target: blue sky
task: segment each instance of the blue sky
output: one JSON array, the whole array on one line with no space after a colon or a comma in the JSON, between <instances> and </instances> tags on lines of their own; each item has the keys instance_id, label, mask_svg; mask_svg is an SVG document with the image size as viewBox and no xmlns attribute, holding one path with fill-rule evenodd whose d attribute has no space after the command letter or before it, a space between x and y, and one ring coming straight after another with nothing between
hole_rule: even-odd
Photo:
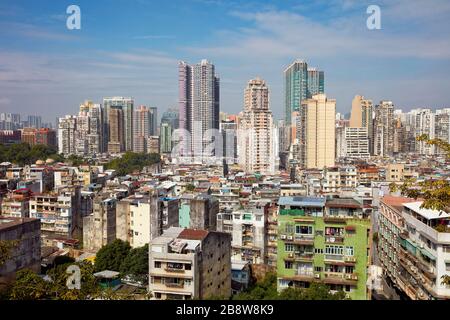
<instances>
[{"instance_id":1,"label":"blue sky","mask_svg":"<svg viewBox=\"0 0 450 320\"><path fill-rule=\"evenodd\" d=\"M221 78L221 110L230 113L242 111L243 91L248 80L257 76L264 78L269 85L271 96L271 108L276 118L283 117L283 69L295 59L300 58L325 71L326 92L329 97L337 99L337 111L348 113L354 95L361 94L377 102L383 99L392 100L397 107L406 110L417 107L441 108L450 106L450 0L322 0L310 1L276 0L271 1L253 0L173 0L169 1L135 0L52 0L12 0L0 2L0 111L43 115L45 119L52 121L58 116L76 113L81 102L90 99L100 103L103 96L117 95L134 97L137 104L156 106L162 111L177 106L177 63L180 59L194 64L204 58L214 63ZM66 25L66 7L71 4L80 5L82 25L81 30L67 30ZM366 29L366 9L369 4L380 5L382 30L371 30Z\"/></svg>"}]
</instances>

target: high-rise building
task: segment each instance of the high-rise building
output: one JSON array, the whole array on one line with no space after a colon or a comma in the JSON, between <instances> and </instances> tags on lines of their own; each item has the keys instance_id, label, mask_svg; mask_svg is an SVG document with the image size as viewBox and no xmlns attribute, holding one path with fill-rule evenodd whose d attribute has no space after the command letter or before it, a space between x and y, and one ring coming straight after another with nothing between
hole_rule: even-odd
<instances>
[{"instance_id":1,"label":"high-rise building","mask_svg":"<svg viewBox=\"0 0 450 320\"><path fill-rule=\"evenodd\" d=\"M108 142L113 142L112 146L113 150L118 150L117 145L119 142L120 146L120 152L133 150L133 122L134 100L131 98L119 97L103 98L104 120L105 118L103 131L104 143L104 150L108 150ZM111 110L120 110L120 112L115 112L112 117L110 116ZM111 130L116 130L111 136ZM114 125L114 129L110 127Z\"/></svg>"},{"instance_id":2,"label":"high-rise building","mask_svg":"<svg viewBox=\"0 0 450 320\"><path fill-rule=\"evenodd\" d=\"M173 129L170 123L166 122L162 122L160 126L160 152L163 153L171 153L172 149L172 135Z\"/></svg>"},{"instance_id":3,"label":"high-rise building","mask_svg":"<svg viewBox=\"0 0 450 320\"><path fill-rule=\"evenodd\" d=\"M75 154L76 152L75 143L77 124L77 116L67 115L65 117L59 118L58 129L58 149L59 153L66 155Z\"/></svg>"},{"instance_id":4,"label":"high-rise building","mask_svg":"<svg viewBox=\"0 0 450 320\"><path fill-rule=\"evenodd\" d=\"M435 138L437 138L447 142L450 143L450 108L444 108L446 109L436 110L435 123ZM445 153L445 151L438 148L436 153Z\"/></svg>"},{"instance_id":5,"label":"high-rise building","mask_svg":"<svg viewBox=\"0 0 450 320\"><path fill-rule=\"evenodd\" d=\"M352 106L349 126L356 128L367 128L368 133L369 145L369 151L372 155L373 151L373 105L372 100L365 99L364 96L356 95L352 102Z\"/></svg>"},{"instance_id":6,"label":"high-rise building","mask_svg":"<svg viewBox=\"0 0 450 320\"><path fill-rule=\"evenodd\" d=\"M390 101L381 101L379 105L376 106L374 125L374 155L380 156L384 157L392 155L394 151L394 104Z\"/></svg>"},{"instance_id":7,"label":"high-rise building","mask_svg":"<svg viewBox=\"0 0 450 320\"><path fill-rule=\"evenodd\" d=\"M215 70L215 66L206 60L202 60L201 62L195 65L189 65L184 62L179 62L179 117L180 129L184 130L181 145L179 149L182 157L187 157L197 161L210 160L212 156L216 156L217 150L210 150L207 146L214 140L211 136L213 129L219 130L219 114L220 110L219 105L220 92L219 87L219 79L216 75Z\"/></svg>"},{"instance_id":8,"label":"high-rise building","mask_svg":"<svg viewBox=\"0 0 450 320\"><path fill-rule=\"evenodd\" d=\"M125 151L124 146L125 148L124 137L124 127L123 129L124 121L124 117L123 110L118 108L112 108L108 114L108 129L109 133L108 152L111 153L119 153Z\"/></svg>"},{"instance_id":9,"label":"high-rise building","mask_svg":"<svg viewBox=\"0 0 450 320\"><path fill-rule=\"evenodd\" d=\"M368 128L364 127L346 127L345 130L345 157L349 158L364 159L368 159L370 156L369 149Z\"/></svg>"},{"instance_id":10,"label":"high-rise building","mask_svg":"<svg viewBox=\"0 0 450 320\"><path fill-rule=\"evenodd\" d=\"M314 95L322 93L324 93L324 72L320 71L315 68L309 68L307 69L308 77L308 87L307 85L308 93L307 91L308 98L310 98Z\"/></svg>"},{"instance_id":11,"label":"high-rise building","mask_svg":"<svg viewBox=\"0 0 450 320\"><path fill-rule=\"evenodd\" d=\"M168 110L163 113L161 119L161 123L169 123L171 126L173 131L174 130L179 128L179 110L175 108L169 108Z\"/></svg>"},{"instance_id":12,"label":"high-rise building","mask_svg":"<svg viewBox=\"0 0 450 320\"><path fill-rule=\"evenodd\" d=\"M228 164L237 163L237 120L228 118L221 121L220 126L220 130L222 134L223 150L223 154L224 158Z\"/></svg>"},{"instance_id":13,"label":"high-rise building","mask_svg":"<svg viewBox=\"0 0 450 320\"><path fill-rule=\"evenodd\" d=\"M316 168L320 169L327 167L334 166L335 162L335 127L336 99L327 99L325 94L314 95L311 99L308 99L302 103L300 112L299 129L299 136L298 136L300 147L299 163L302 168Z\"/></svg>"},{"instance_id":14,"label":"high-rise building","mask_svg":"<svg viewBox=\"0 0 450 320\"><path fill-rule=\"evenodd\" d=\"M269 90L264 80L257 78L249 81L244 94L244 109L240 120L238 138L238 151L239 163L245 171L251 173L274 174L277 168L278 150L278 135L273 124L273 117L269 107Z\"/></svg>"},{"instance_id":15,"label":"high-rise building","mask_svg":"<svg viewBox=\"0 0 450 320\"><path fill-rule=\"evenodd\" d=\"M81 156L90 155L94 155L103 152L103 141L102 143L103 135L103 113L100 104L95 104L91 101L85 101L80 107L77 118L76 139L75 137L76 150L76 154Z\"/></svg>"},{"instance_id":16,"label":"high-rise building","mask_svg":"<svg viewBox=\"0 0 450 320\"><path fill-rule=\"evenodd\" d=\"M312 97L314 95L324 93L324 72L320 71L315 68L308 68L307 62L300 60L296 60L284 70L285 84L285 117L286 125L292 125L292 113L300 110L302 102L307 99Z\"/></svg>"},{"instance_id":17,"label":"high-rise building","mask_svg":"<svg viewBox=\"0 0 450 320\"><path fill-rule=\"evenodd\" d=\"M158 135L158 117L157 108L155 107L149 107L149 116L150 128L149 132L150 136L154 136Z\"/></svg>"},{"instance_id":18,"label":"high-rise building","mask_svg":"<svg viewBox=\"0 0 450 320\"><path fill-rule=\"evenodd\" d=\"M29 127L38 129L42 127L42 125L41 127L42 121L41 116L31 115L30 114L27 118L27 126Z\"/></svg>"},{"instance_id":19,"label":"high-rise building","mask_svg":"<svg viewBox=\"0 0 450 320\"><path fill-rule=\"evenodd\" d=\"M134 144L133 146L134 152L145 153L147 149L147 139L152 135L153 129L153 117L151 109L145 106L141 106L135 110L134 115L134 135L133 133Z\"/></svg>"},{"instance_id":20,"label":"high-rise building","mask_svg":"<svg viewBox=\"0 0 450 320\"><path fill-rule=\"evenodd\" d=\"M422 135L427 135L429 139L435 139L435 114L429 109L420 109L415 111L415 136L416 138ZM427 144L425 141L416 141L416 152L422 155L431 155L435 154L436 146Z\"/></svg>"}]
</instances>

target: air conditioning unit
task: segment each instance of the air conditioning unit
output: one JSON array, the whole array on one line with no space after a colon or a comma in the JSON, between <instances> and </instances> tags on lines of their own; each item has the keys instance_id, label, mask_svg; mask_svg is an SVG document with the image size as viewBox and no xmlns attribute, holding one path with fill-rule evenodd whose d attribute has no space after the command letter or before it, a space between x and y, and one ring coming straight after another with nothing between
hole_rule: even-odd
<instances>
[{"instance_id":1,"label":"air conditioning unit","mask_svg":"<svg viewBox=\"0 0 450 320\"><path fill-rule=\"evenodd\" d=\"M288 236L287 239L289 240L293 240L293 236Z\"/></svg>"},{"instance_id":2,"label":"air conditioning unit","mask_svg":"<svg viewBox=\"0 0 450 320\"><path fill-rule=\"evenodd\" d=\"M315 279L320 279L320 275L321 274L318 273L314 274Z\"/></svg>"},{"instance_id":3,"label":"air conditioning unit","mask_svg":"<svg viewBox=\"0 0 450 320\"><path fill-rule=\"evenodd\" d=\"M350 274L346 274L345 277L347 280L351 280L352 279L352 275Z\"/></svg>"},{"instance_id":4,"label":"air conditioning unit","mask_svg":"<svg viewBox=\"0 0 450 320\"><path fill-rule=\"evenodd\" d=\"M279 237L283 240L287 239L286 238L286 234L285 236L284 234Z\"/></svg>"},{"instance_id":5,"label":"air conditioning unit","mask_svg":"<svg viewBox=\"0 0 450 320\"><path fill-rule=\"evenodd\" d=\"M293 258L294 256L294 254L293 253L289 253L288 256L289 258Z\"/></svg>"}]
</instances>

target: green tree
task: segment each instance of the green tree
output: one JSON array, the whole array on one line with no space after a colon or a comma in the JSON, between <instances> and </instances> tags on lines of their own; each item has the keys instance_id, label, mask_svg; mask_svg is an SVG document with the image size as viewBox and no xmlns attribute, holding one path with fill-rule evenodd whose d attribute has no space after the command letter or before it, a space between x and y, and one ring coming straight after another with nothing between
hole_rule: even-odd
<instances>
[{"instance_id":1,"label":"green tree","mask_svg":"<svg viewBox=\"0 0 450 320\"><path fill-rule=\"evenodd\" d=\"M120 272L122 263L127 257L129 255L131 248L128 242L125 242L119 239L116 239L111 243L102 247L97 253L95 261L95 269L97 272L105 270L108 270Z\"/></svg>"},{"instance_id":2,"label":"green tree","mask_svg":"<svg viewBox=\"0 0 450 320\"><path fill-rule=\"evenodd\" d=\"M342 300L346 299L346 295L343 291L339 291L336 293L331 293L327 285L320 283L316 283L312 282L308 288L288 288L280 292L279 299L284 300Z\"/></svg>"},{"instance_id":3,"label":"green tree","mask_svg":"<svg viewBox=\"0 0 450 320\"><path fill-rule=\"evenodd\" d=\"M100 289L94 276L94 266L89 262L84 261L79 263L69 263L58 265L47 272L47 274L51 279L48 285L48 295L50 299L59 300L85 300L97 297L100 293ZM81 289L70 289L67 285L67 280L70 275L67 271L68 267L72 265L75 265L79 267L81 272Z\"/></svg>"},{"instance_id":4,"label":"green tree","mask_svg":"<svg viewBox=\"0 0 450 320\"><path fill-rule=\"evenodd\" d=\"M121 158L117 158L112 160L106 164L105 168L116 170L117 174L121 176L137 171L141 171L145 166L149 166L156 163L160 162L160 154L150 154L140 153L126 152Z\"/></svg>"},{"instance_id":5,"label":"green tree","mask_svg":"<svg viewBox=\"0 0 450 320\"><path fill-rule=\"evenodd\" d=\"M277 278L275 273L267 273L263 280L252 285L245 291L233 297L233 299L238 300L274 300L278 298L277 285Z\"/></svg>"},{"instance_id":6,"label":"green tree","mask_svg":"<svg viewBox=\"0 0 450 320\"><path fill-rule=\"evenodd\" d=\"M11 289L10 298L12 300L35 300L44 299L47 297L48 289L48 284L40 277L36 274L30 270L22 270L17 272L15 281Z\"/></svg>"},{"instance_id":7,"label":"green tree","mask_svg":"<svg viewBox=\"0 0 450 320\"><path fill-rule=\"evenodd\" d=\"M126 257L123 261L120 267L120 271L122 276L130 276L132 280L146 283L148 280L149 265L148 262L149 261L148 254L148 243L144 246L139 248L131 249Z\"/></svg>"}]
</instances>

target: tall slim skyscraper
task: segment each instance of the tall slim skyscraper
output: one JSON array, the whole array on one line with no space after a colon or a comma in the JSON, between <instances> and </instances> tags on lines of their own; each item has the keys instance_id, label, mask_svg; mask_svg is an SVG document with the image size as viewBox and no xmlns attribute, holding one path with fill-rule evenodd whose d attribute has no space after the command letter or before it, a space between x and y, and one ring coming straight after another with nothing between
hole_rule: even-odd
<instances>
[{"instance_id":1,"label":"tall slim skyscraper","mask_svg":"<svg viewBox=\"0 0 450 320\"><path fill-rule=\"evenodd\" d=\"M373 105L372 100L365 99L364 96L356 95L352 101L352 106L350 120L350 127L355 128L367 128L369 143L369 153L373 155L373 134L374 136L373 127Z\"/></svg>"},{"instance_id":2,"label":"tall slim skyscraper","mask_svg":"<svg viewBox=\"0 0 450 320\"><path fill-rule=\"evenodd\" d=\"M213 129L219 130L219 114L220 110L219 105L220 92L219 87L219 79L215 73L215 66L206 60L202 60L199 64L189 65L184 62L179 62L179 105L180 129L184 129L190 133L190 137L183 136L183 142L180 149L181 156L194 158L194 161L208 159L215 155L215 151L206 151L206 147L214 140L208 136L207 131Z\"/></svg>"},{"instance_id":3,"label":"tall slim skyscraper","mask_svg":"<svg viewBox=\"0 0 450 320\"><path fill-rule=\"evenodd\" d=\"M244 94L244 110L241 117L238 134L238 153L239 163L245 171L251 173L274 174L277 168L278 160L278 136L277 131L274 127L272 114L269 108L269 90L264 80L257 78L249 81Z\"/></svg>"},{"instance_id":4,"label":"tall slim skyscraper","mask_svg":"<svg viewBox=\"0 0 450 320\"><path fill-rule=\"evenodd\" d=\"M336 103L336 99L327 99L326 94L318 94L303 102L301 107L300 114L299 136L300 152L299 163L302 168L313 168L322 169L325 167L330 167L335 165L335 129Z\"/></svg>"},{"instance_id":5,"label":"tall slim skyscraper","mask_svg":"<svg viewBox=\"0 0 450 320\"><path fill-rule=\"evenodd\" d=\"M173 130L170 123L164 122L162 122L160 128L160 152L163 153L170 153L172 150L172 134Z\"/></svg>"},{"instance_id":6,"label":"tall slim skyscraper","mask_svg":"<svg viewBox=\"0 0 450 320\"><path fill-rule=\"evenodd\" d=\"M75 141L77 125L77 117L75 116L67 115L63 118L59 118L58 129L58 149L59 153L66 155L76 154Z\"/></svg>"},{"instance_id":7,"label":"tall slim skyscraper","mask_svg":"<svg viewBox=\"0 0 450 320\"><path fill-rule=\"evenodd\" d=\"M285 82L285 117L286 125L292 125L292 113L300 110L302 101L308 99L317 94L324 93L325 83L324 72L320 71L315 68L308 68L307 62L300 60L296 60L284 70Z\"/></svg>"},{"instance_id":8,"label":"tall slim skyscraper","mask_svg":"<svg viewBox=\"0 0 450 320\"><path fill-rule=\"evenodd\" d=\"M178 109L170 108L168 110L163 113L161 119L161 123L169 123L171 126L173 130L179 128L179 111Z\"/></svg>"},{"instance_id":9,"label":"tall slim skyscraper","mask_svg":"<svg viewBox=\"0 0 450 320\"><path fill-rule=\"evenodd\" d=\"M122 123L115 123L116 129L120 130L115 138L114 144L121 143L120 147L121 151L133 151L133 121L134 101L132 98L118 97L112 97L110 98L104 98L103 103L105 123L104 124L104 149L108 150L108 144L111 140L111 136L110 129L111 131L110 116L111 110L117 109L122 111L118 113L116 112L113 116L114 121L119 121ZM120 115L120 119L116 118ZM117 150L116 146L114 150Z\"/></svg>"},{"instance_id":10,"label":"tall slim skyscraper","mask_svg":"<svg viewBox=\"0 0 450 320\"><path fill-rule=\"evenodd\" d=\"M374 125L374 154L378 156L382 156L384 157L392 155L394 151L394 110L394 106L392 101L381 101L379 105L376 106Z\"/></svg>"},{"instance_id":11,"label":"tall slim skyscraper","mask_svg":"<svg viewBox=\"0 0 450 320\"><path fill-rule=\"evenodd\" d=\"M150 136L156 136L158 133L158 117L157 108L155 107L149 107L149 113L150 119L149 117L150 125L150 132L149 130Z\"/></svg>"}]
</instances>

